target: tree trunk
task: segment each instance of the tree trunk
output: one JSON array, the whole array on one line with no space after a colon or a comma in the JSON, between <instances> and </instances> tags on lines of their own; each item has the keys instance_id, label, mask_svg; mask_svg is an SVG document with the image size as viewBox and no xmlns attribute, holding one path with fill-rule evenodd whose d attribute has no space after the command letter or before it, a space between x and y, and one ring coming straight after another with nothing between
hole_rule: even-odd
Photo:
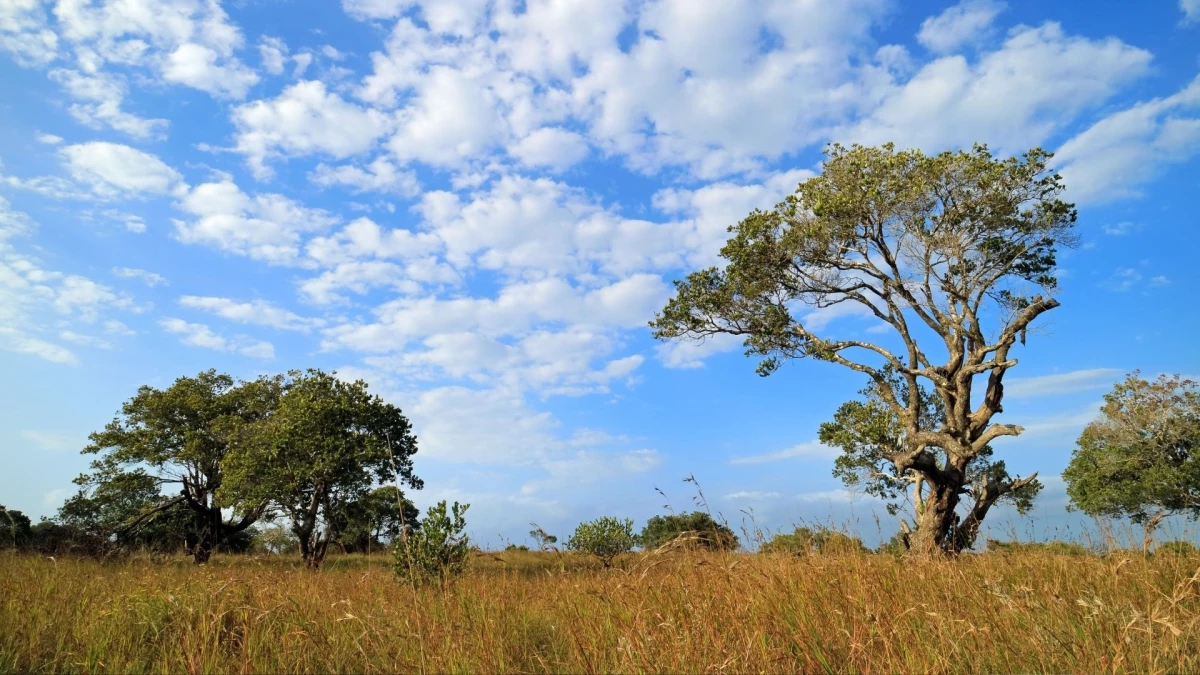
<instances>
[{"instance_id":1,"label":"tree trunk","mask_svg":"<svg viewBox=\"0 0 1200 675\"><path fill-rule=\"evenodd\" d=\"M192 549L193 563L198 565L208 563L216 544L215 536L210 523L206 523L201 529L196 540L196 542Z\"/></svg>"},{"instance_id":2,"label":"tree trunk","mask_svg":"<svg viewBox=\"0 0 1200 675\"><path fill-rule=\"evenodd\" d=\"M956 509L958 502L957 487L950 485L932 485L916 518L916 531L909 536L909 554L921 557L933 557L957 554L961 550L955 534L957 523Z\"/></svg>"},{"instance_id":3,"label":"tree trunk","mask_svg":"<svg viewBox=\"0 0 1200 675\"><path fill-rule=\"evenodd\" d=\"M1148 556L1151 548L1157 527L1164 518L1164 514L1158 513L1150 516L1143 522L1143 531L1144 535L1143 544L1143 553Z\"/></svg>"}]
</instances>

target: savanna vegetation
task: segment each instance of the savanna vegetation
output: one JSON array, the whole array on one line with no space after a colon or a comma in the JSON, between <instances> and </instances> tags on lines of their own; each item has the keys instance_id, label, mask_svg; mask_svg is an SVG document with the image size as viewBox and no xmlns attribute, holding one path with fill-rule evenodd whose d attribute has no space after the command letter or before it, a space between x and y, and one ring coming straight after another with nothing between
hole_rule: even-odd
<instances>
[{"instance_id":1,"label":"savanna vegetation","mask_svg":"<svg viewBox=\"0 0 1200 675\"><path fill-rule=\"evenodd\" d=\"M1135 372L1109 394L1099 417L1082 432L1064 477L1073 508L1098 518L1127 518L1143 530L1136 550L1056 541L982 541L984 521L998 504L1028 513L1044 487L1035 475L1015 476L990 443L1022 434L1023 427L1003 420L1004 382L1037 319L1055 308L1057 250L1073 244L1076 213L1043 150L1000 159L983 147L931 156L887 147L831 147L822 170L771 211L756 211L732 227L721 266L692 272L651 325L658 339L702 339L721 334L740 336L764 376L799 358L823 360L860 374L866 386L819 427L820 441L840 452L832 472L850 488L883 499L897 526L874 551L854 533L808 525L765 535L735 530L707 509L651 516L639 531L631 518L602 514L579 524L564 540L531 522L530 541L493 552L479 550L468 533L469 504L439 502L421 515L404 491L423 489L413 467L418 441L403 411L354 382L314 369L241 381L211 370L163 388L142 387L83 450L95 460L55 517L35 524L24 513L0 508L0 672L745 672L1200 672L1200 552L1185 539L1152 545L1164 518L1200 516L1200 395L1194 382L1170 375L1147 382ZM821 334L810 316L847 302L879 320L878 341Z\"/></svg>"}]
</instances>

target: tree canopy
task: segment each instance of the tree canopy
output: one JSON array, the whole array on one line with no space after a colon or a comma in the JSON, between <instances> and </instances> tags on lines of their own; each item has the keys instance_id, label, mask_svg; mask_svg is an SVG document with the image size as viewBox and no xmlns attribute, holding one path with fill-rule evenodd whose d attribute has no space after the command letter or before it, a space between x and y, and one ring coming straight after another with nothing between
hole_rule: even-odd
<instances>
[{"instance_id":1,"label":"tree canopy","mask_svg":"<svg viewBox=\"0 0 1200 675\"><path fill-rule=\"evenodd\" d=\"M724 266L700 270L675 283L676 294L651 324L657 338L702 340L721 334L741 336L748 355L760 357L759 374L768 375L789 360L809 357L847 367L870 377L880 401L904 427L903 446L887 458L898 474L917 473L928 487L911 544L920 554L955 553L964 546L956 532L960 497L968 482L969 467L999 437L1020 435L1022 427L994 422L1002 407L1004 376L1017 362L1011 351L1037 318L1060 304L1053 298L1057 247L1074 243L1075 208L1059 198L1064 188L1060 177L1046 169L1050 154L1037 148L1019 157L997 158L984 146L930 156L914 150L898 150L890 144L879 148L830 146L820 175L802 182L794 193L770 211L756 210L731 228L732 236L721 250ZM886 330L885 338L873 343L856 337L828 337L816 318L829 311L874 317ZM989 505L1032 479L1000 481L985 472L971 489ZM921 380L932 387L943 416L929 420L919 393Z\"/></svg>"},{"instance_id":2,"label":"tree canopy","mask_svg":"<svg viewBox=\"0 0 1200 675\"><path fill-rule=\"evenodd\" d=\"M1073 506L1093 516L1125 516L1146 527L1146 548L1150 545L1154 529L1163 518L1173 513L1200 516L1200 390L1196 382L1177 376L1162 375L1150 382L1134 372L1107 394L1099 416L1083 430L1063 477Z\"/></svg>"},{"instance_id":3,"label":"tree canopy","mask_svg":"<svg viewBox=\"0 0 1200 675\"><path fill-rule=\"evenodd\" d=\"M193 377L181 377L165 390L144 386L122 406L120 415L103 429L90 435L91 442L83 451L100 455L92 464L93 473L75 481L84 487L129 487L133 481L176 490L120 527L127 529L139 526L155 514L183 507L194 512L197 523L197 536L191 552L198 563L206 561L216 546L249 527L261 516L268 502L263 498L252 501L236 500L224 504L232 515L228 519L216 497L223 484L225 459L247 439L244 428L270 416L280 395L280 378L264 378L244 383L210 369Z\"/></svg>"},{"instance_id":4,"label":"tree canopy","mask_svg":"<svg viewBox=\"0 0 1200 675\"><path fill-rule=\"evenodd\" d=\"M337 536L339 521L350 503L362 499L376 482L388 483L397 478L416 490L423 484L413 473L412 458L418 448L408 420L397 407L368 392L365 381L346 382L319 370L292 371L281 385L282 393L272 414L242 429L244 442L239 452L226 458L226 481L221 493L223 505L274 504L287 515L307 565L319 566L330 544Z\"/></svg>"},{"instance_id":5,"label":"tree canopy","mask_svg":"<svg viewBox=\"0 0 1200 675\"><path fill-rule=\"evenodd\" d=\"M735 550L739 545L737 537L728 526L713 519L709 513L702 511L695 511L687 514L671 514L654 516L648 520L639 537L639 544L646 550L656 549L670 542L679 542L682 546L721 550Z\"/></svg>"}]
</instances>

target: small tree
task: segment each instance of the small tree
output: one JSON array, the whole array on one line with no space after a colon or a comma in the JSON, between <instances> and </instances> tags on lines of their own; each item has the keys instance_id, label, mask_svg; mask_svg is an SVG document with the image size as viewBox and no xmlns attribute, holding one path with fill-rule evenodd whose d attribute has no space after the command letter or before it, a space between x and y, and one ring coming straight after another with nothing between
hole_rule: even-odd
<instances>
[{"instance_id":1,"label":"small tree","mask_svg":"<svg viewBox=\"0 0 1200 675\"><path fill-rule=\"evenodd\" d=\"M418 490L424 484L413 474L412 457L418 448L408 420L398 408L369 393L364 381L348 383L319 370L290 371L275 413L244 430L248 438L243 449L226 460L227 479L220 496L229 503L264 501L274 503L288 516L307 567L319 568L331 543L337 536L340 516L351 502L364 498L375 482L388 482L397 477Z\"/></svg>"},{"instance_id":2,"label":"small tree","mask_svg":"<svg viewBox=\"0 0 1200 675\"><path fill-rule=\"evenodd\" d=\"M548 533L535 523L530 522L531 528L529 535L537 543L539 550L546 551L552 549L557 550L554 546L558 540L557 536Z\"/></svg>"},{"instance_id":3,"label":"small tree","mask_svg":"<svg viewBox=\"0 0 1200 675\"><path fill-rule=\"evenodd\" d=\"M841 554L866 553L868 550L859 539L838 531L822 527L818 528L798 527L793 532L777 534L760 548L760 553L767 554L781 553L790 555Z\"/></svg>"},{"instance_id":4,"label":"small tree","mask_svg":"<svg viewBox=\"0 0 1200 675\"><path fill-rule=\"evenodd\" d=\"M702 511L695 511L687 514L672 514L655 516L649 519L639 538L639 543L645 550L656 549L671 542L676 542L683 546L713 550L736 550L739 545L737 537L728 526L713 519L709 513Z\"/></svg>"},{"instance_id":5,"label":"small tree","mask_svg":"<svg viewBox=\"0 0 1200 675\"><path fill-rule=\"evenodd\" d=\"M589 553L600 559L605 568L610 568L617 555L631 551L638 542L633 532L633 521L629 519L621 519L606 516L593 521L581 523L569 539L567 545L570 550Z\"/></svg>"},{"instance_id":6,"label":"small tree","mask_svg":"<svg viewBox=\"0 0 1200 675\"><path fill-rule=\"evenodd\" d=\"M1085 428L1063 476L1073 507L1093 516L1124 516L1144 526L1144 551L1149 551L1155 530L1163 518L1172 513L1200 517L1200 391L1196 382L1177 376L1163 375L1153 381L1147 381L1134 372L1107 394L1099 417Z\"/></svg>"},{"instance_id":7,"label":"small tree","mask_svg":"<svg viewBox=\"0 0 1200 675\"><path fill-rule=\"evenodd\" d=\"M676 294L651 324L657 338L702 340L719 335L741 336L748 355L763 357L757 372L767 376L787 361L808 357L834 363L870 377L882 401L904 428L903 445L887 458L897 474L917 473L926 487L911 547L921 555L956 554L964 544L955 534L961 495L978 494L986 506L1024 484L1017 479L970 484L970 467L996 437L1020 435L1022 427L995 420L1002 411L1003 379L1017 363L1013 350L1037 318L1056 307L1056 247L1073 243L1075 208L1059 199L1064 189L1060 176L1048 171L1049 154L1037 148L1020 157L997 159L984 147L929 156L917 151L902 151L889 144L879 148L831 146L820 175L802 182L794 193L770 211L754 211L734 227L720 254L727 264L694 272L676 284ZM827 333L822 310L836 307L876 318L888 334L878 342ZM939 424L923 417L918 381L929 383L944 414ZM885 370L889 366L907 387L899 392Z\"/></svg>"},{"instance_id":8,"label":"small tree","mask_svg":"<svg viewBox=\"0 0 1200 675\"><path fill-rule=\"evenodd\" d=\"M470 505L455 503L449 509L445 500L429 508L419 527L411 533L402 532L393 545L396 573L417 585L434 579L444 581L463 572L466 566L471 548L469 538L465 533L465 514Z\"/></svg>"},{"instance_id":9,"label":"small tree","mask_svg":"<svg viewBox=\"0 0 1200 675\"><path fill-rule=\"evenodd\" d=\"M33 534L30 519L23 512L13 509L7 509L0 504L0 548L24 549L32 544Z\"/></svg>"},{"instance_id":10,"label":"small tree","mask_svg":"<svg viewBox=\"0 0 1200 675\"><path fill-rule=\"evenodd\" d=\"M345 552L369 553L373 550L384 548L384 542L390 542L400 535L402 528L407 528L411 531L417 524L420 511L393 485L385 485L343 505L336 517L337 542Z\"/></svg>"}]
</instances>

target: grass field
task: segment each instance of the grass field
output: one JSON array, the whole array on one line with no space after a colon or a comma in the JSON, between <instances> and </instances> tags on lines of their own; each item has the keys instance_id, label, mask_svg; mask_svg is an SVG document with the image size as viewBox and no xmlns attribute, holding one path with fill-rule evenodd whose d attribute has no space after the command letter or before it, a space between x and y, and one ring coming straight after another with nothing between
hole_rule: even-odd
<instances>
[{"instance_id":1,"label":"grass field","mask_svg":"<svg viewBox=\"0 0 1200 675\"><path fill-rule=\"evenodd\" d=\"M580 556L508 552L475 556L467 574L446 588L413 589L395 578L384 556L335 558L320 572L305 571L289 558L224 557L198 568L184 562L56 560L8 555L0 557L0 672L727 672L1200 672L1200 556L1074 556L1034 553L992 554L916 564L881 555L797 558L746 554L706 555L683 553L627 556L615 570L603 571Z\"/></svg>"}]
</instances>

